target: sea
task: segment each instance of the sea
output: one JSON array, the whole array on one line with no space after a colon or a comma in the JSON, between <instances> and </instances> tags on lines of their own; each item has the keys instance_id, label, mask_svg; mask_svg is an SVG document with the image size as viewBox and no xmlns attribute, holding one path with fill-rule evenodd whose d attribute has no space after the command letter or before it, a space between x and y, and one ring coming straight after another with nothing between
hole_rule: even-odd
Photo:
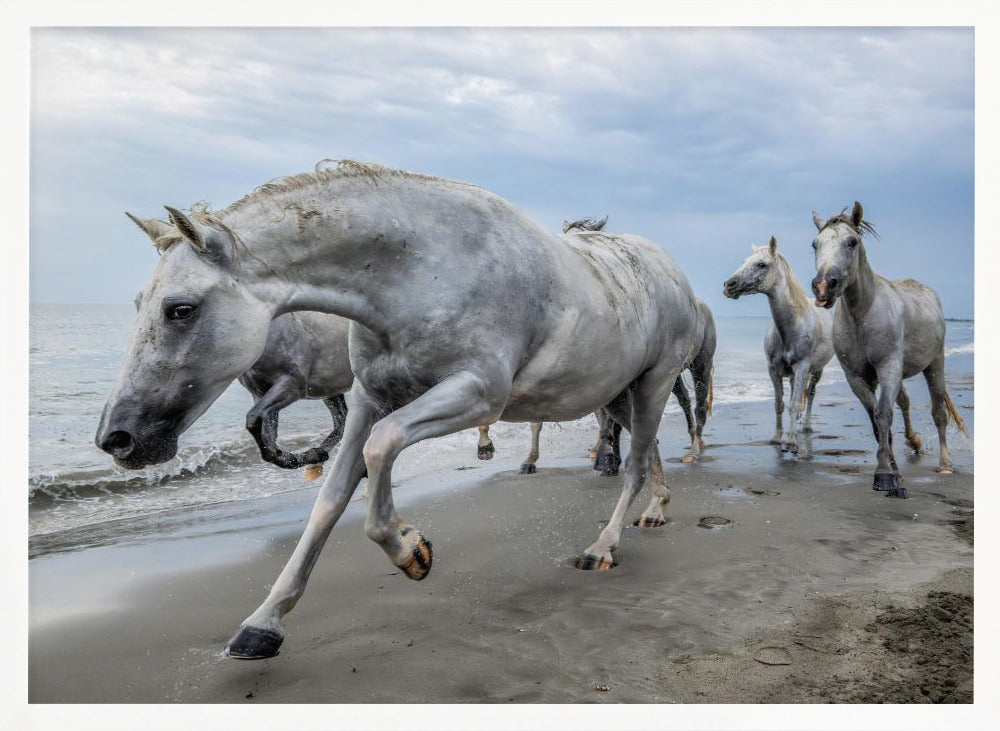
<instances>
[{"instance_id":1,"label":"sea","mask_svg":"<svg viewBox=\"0 0 1000 731\"><path fill-rule=\"evenodd\" d=\"M133 328L135 312L132 306L34 303L30 309L29 482L29 533L32 538L51 536L100 523L147 517L155 513L231 501L250 500L292 490L311 489L300 470L284 470L262 462L253 440L243 426L252 398L235 382L181 438L178 456L166 463L139 471L122 470L94 444L94 436L104 404L118 375ZM714 404L769 400L774 397L763 354L763 340L768 318L717 318L718 344L715 363ZM394 484L442 469L461 469L476 462L477 431L470 430L417 444L405 451L394 468ZM321 401L300 401L281 413L280 442L296 450L319 442L331 429L329 414ZM973 383L974 321L948 321L946 347L948 378ZM589 417L545 429L542 444L544 458L547 440L589 446L595 439L594 420ZM512 457L524 455L530 437L524 424L496 424L491 430L499 449ZM834 359L826 370L821 385L842 382L845 377ZM666 413L678 413L676 401L671 399Z\"/></svg>"}]
</instances>

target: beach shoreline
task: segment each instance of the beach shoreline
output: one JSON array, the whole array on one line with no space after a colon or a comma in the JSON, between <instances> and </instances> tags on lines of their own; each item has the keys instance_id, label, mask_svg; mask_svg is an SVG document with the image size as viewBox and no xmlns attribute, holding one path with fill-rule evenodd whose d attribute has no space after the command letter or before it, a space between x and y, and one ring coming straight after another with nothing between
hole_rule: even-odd
<instances>
[{"instance_id":1,"label":"beach shoreline","mask_svg":"<svg viewBox=\"0 0 1000 731\"><path fill-rule=\"evenodd\" d=\"M705 433L710 446L700 464L683 465L683 420L665 418L659 441L673 495L667 525L656 530L626 526L613 571L579 572L570 564L609 518L622 478L604 478L587 468L585 442L566 453L543 446L537 475L517 475L521 452L499 440L494 462L468 464L399 484L395 497L402 514L434 542L436 563L428 579L416 584L401 576L361 531L362 502L353 502L323 551L306 594L285 622L287 637L278 658L242 663L221 656L225 643L273 582L303 527L315 489L147 518L147 523L40 554L31 561L30 702L787 702L967 701L971 699L973 454L951 430L955 475L936 475L936 445L925 394L911 387L915 425L931 448L925 456L906 456L895 443L911 499L895 500L870 490L875 445L852 397L843 386L820 389L812 461L793 461L765 441L774 421L771 403L753 402L720 406ZM972 429L972 383L952 391L962 415ZM940 654L951 666L921 685L916 679ZM641 494L628 515L633 521L647 501ZM941 655L968 642L969 655ZM901 638L923 638L910 648Z\"/></svg>"}]
</instances>

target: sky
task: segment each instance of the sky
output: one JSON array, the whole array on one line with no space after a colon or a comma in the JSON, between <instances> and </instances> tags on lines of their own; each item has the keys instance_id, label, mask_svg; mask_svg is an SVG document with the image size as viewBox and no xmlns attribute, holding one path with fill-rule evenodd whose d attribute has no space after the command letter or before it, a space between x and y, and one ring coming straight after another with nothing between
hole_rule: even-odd
<instances>
[{"instance_id":1,"label":"sky","mask_svg":"<svg viewBox=\"0 0 1000 731\"><path fill-rule=\"evenodd\" d=\"M217 210L274 177L310 170L323 158L350 158L475 183L505 197L553 232L568 218L610 215L608 230L641 234L667 249L717 316L768 315L765 297L724 300L721 285L750 252L773 235L805 285L812 277L813 209L828 217L859 200L882 238L865 242L874 271L890 278L915 277L938 291L948 317L973 317L974 37L972 29L567 29L42 29L32 30L30 298L36 302L130 303L155 267L157 253L123 212L162 217L164 204L181 207L206 200Z\"/></svg>"}]
</instances>

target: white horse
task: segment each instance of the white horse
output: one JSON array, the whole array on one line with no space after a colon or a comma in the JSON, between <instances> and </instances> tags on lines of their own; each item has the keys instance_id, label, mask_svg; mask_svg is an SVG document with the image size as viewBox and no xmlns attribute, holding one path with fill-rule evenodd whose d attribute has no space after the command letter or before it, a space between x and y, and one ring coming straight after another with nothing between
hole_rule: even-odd
<instances>
[{"instance_id":1,"label":"white horse","mask_svg":"<svg viewBox=\"0 0 1000 731\"><path fill-rule=\"evenodd\" d=\"M801 439L800 432L811 433L811 415L816 388L825 367L833 356L832 319L829 313L812 307L806 291L798 281L787 261L778 250L776 239L772 236L768 246L752 247L752 253L724 284L724 296L735 299L747 294L762 293L767 296L773 318L765 334L764 347L770 377L774 386L776 427L771 442L803 457L808 455L807 442ZM787 436L782 439L783 381L786 376L790 381L789 422ZM805 420L801 430L798 422L805 402Z\"/></svg>"},{"instance_id":2,"label":"white horse","mask_svg":"<svg viewBox=\"0 0 1000 731\"><path fill-rule=\"evenodd\" d=\"M325 479L300 542L263 603L244 622L227 647L231 657L256 658L275 656L284 636L280 619L298 602L321 548L367 470L370 495L365 530L407 578L422 580L432 567L431 542L397 516L390 487L391 467L401 451L412 443L500 420L526 422L574 420L605 405L632 433L623 489L610 520L577 563L581 569L610 569L628 508L649 477L654 495L639 521L644 526L662 525L669 496L654 438L674 381L692 355L698 308L686 278L663 249L638 236L594 233L587 236L551 235L503 199L478 187L346 160L335 167L271 182L214 215L167 209L184 240L166 244L151 281L141 294L136 328L121 373L103 413L95 441L123 466L136 468L172 457L178 436L264 349L270 321L284 312L311 309L350 318L350 359L355 378L342 445Z\"/></svg>"},{"instance_id":3,"label":"white horse","mask_svg":"<svg viewBox=\"0 0 1000 731\"><path fill-rule=\"evenodd\" d=\"M833 334L834 348L851 388L868 413L878 445L878 462L872 487L892 497L907 498L892 450L893 403L898 403L902 409L907 439L914 450L919 451L922 443L910 424L908 396L902 384L902 380L923 372L930 393L932 414L939 437L939 473L952 473L952 465L947 447L946 432L950 414L961 432L968 437L968 432L947 392L944 373L944 346L945 324L942 306L938 294L922 283L914 279L888 280L874 273L868 261L862 238L865 233L876 234L871 225L863 219L863 207L856 201L850 215L842 213L825 220L814 212L812 217L819 233L813 242L817 272L812 284L817 306L829 309L842 300L834 315Z\"/></svg>"}]
</instances>

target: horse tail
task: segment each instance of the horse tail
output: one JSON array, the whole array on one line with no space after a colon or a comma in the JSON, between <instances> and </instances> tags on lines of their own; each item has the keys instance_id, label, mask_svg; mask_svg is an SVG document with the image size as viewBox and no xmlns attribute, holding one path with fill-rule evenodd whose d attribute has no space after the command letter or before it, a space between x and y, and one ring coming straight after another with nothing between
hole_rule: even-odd
<instances>
[{"instance_id":1,"label":"horse tail","mask_svg":"<svg viewBox=\"0 0 1000 731\"><path fill-rule=\"evenodd\" d=\"M963 420L952 401L949 394L945 392L944 397L945 403L953 421L962 434L971 439L971 436L966 427Z\"/></svg>"}]
</instances>

